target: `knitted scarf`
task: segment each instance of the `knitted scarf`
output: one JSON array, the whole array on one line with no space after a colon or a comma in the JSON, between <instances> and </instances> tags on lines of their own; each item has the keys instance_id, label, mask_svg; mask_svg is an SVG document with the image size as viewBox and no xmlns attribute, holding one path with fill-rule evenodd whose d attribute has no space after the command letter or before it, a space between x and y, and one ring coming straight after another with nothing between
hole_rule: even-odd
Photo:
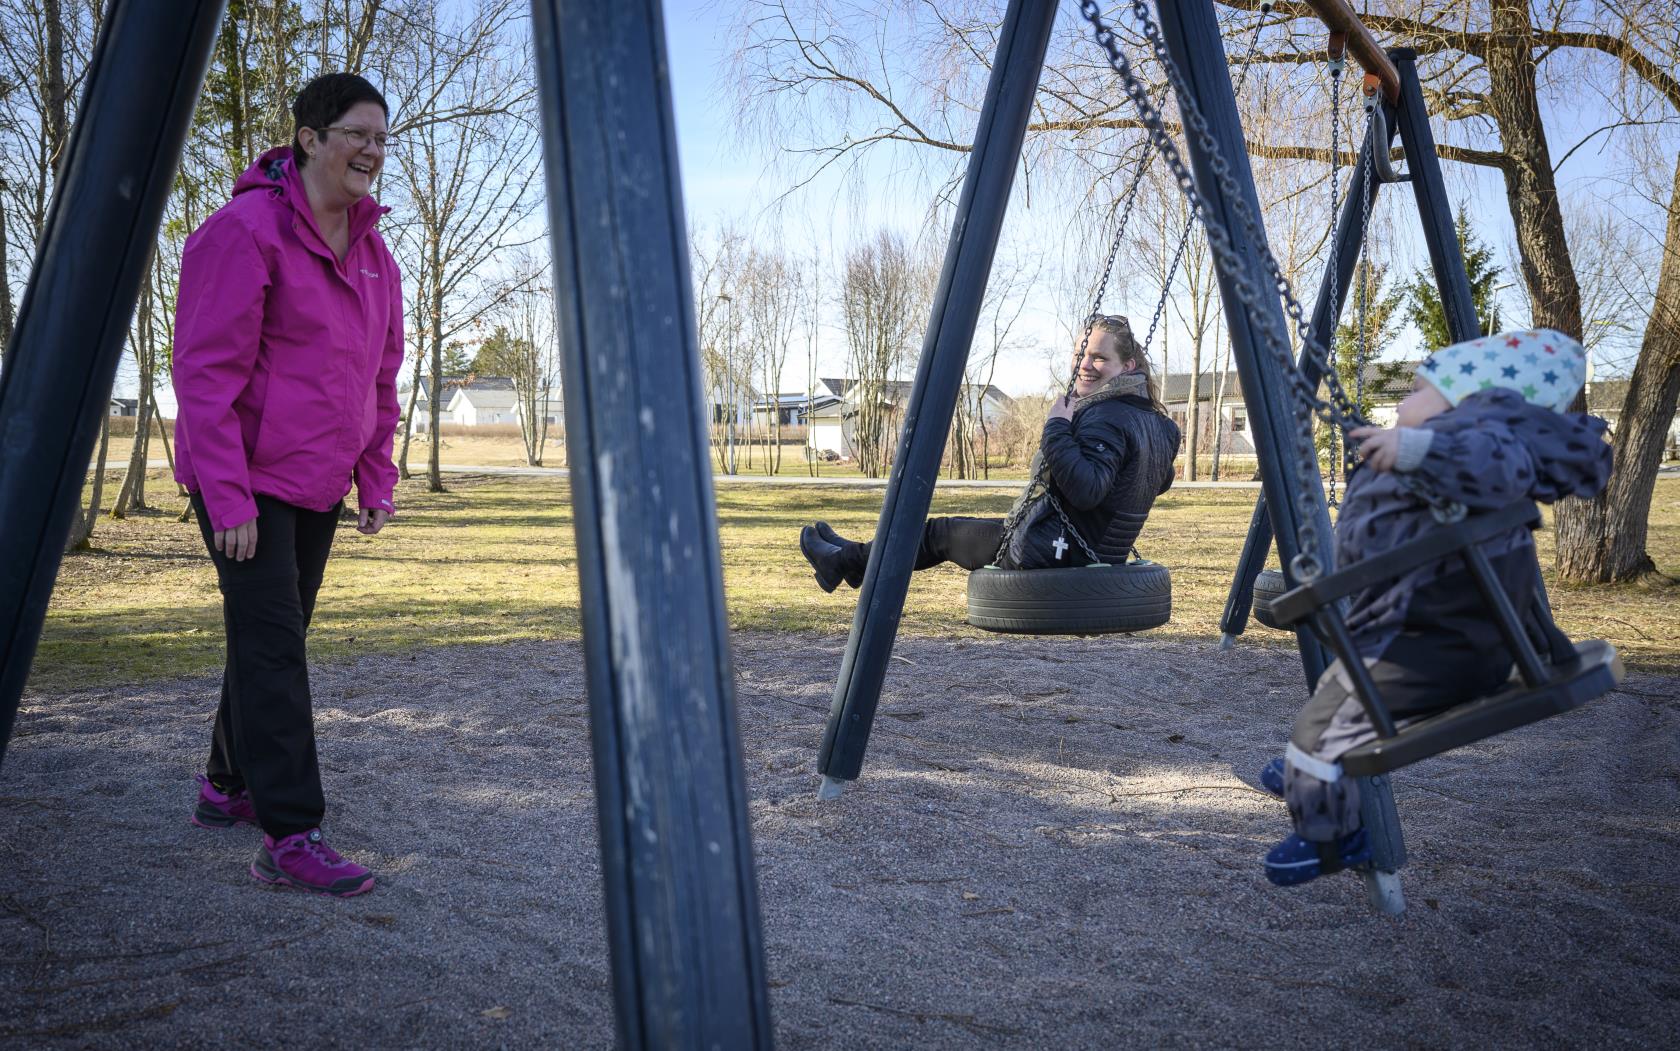
<instances>
[{"instance_id":1,"label":"knitted scarf","mask_svg":"<svg viewBox=\"0 0 1680 1051\"><path fill-rule=\"evenodd\" d=\"M1041 448L1035 452L1030 468L1030 480L1014 502L1004 521L1003 537L999 550L999 559L1007 551L1013 556L1012 561L1019 565L1020 549L1032 525L1049 510L1050 473ZM1148 380L1146 375L1136 372L1117 374L1103 383L1097 390L1074 401L1073 410L1075 418L1086 408L1096 403L1126 396L1148 398Z\"/></svg>"}]
</instances>

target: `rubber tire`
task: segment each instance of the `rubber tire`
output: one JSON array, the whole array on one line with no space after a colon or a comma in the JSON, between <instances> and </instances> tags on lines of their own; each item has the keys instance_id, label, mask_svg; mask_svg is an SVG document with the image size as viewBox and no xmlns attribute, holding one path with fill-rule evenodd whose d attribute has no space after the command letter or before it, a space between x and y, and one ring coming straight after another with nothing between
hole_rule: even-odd
<instances>
[{"instance_id":1,"label":"rubber tire","mask_svg":"<svg viewBox=\"0 0 1680 1051\"><path fill-rule=\"evenodd\" d=\"M1045 635L1062 634L1085 635L1142 631L1166 625L1171 615L1171 579L1167 567L1142 560L1121 565L1029 570L985 568L970 573L967 590L969 624L989 631Z\"/></svg>"},{"instance_id":2,"label":"rubber tire","mask_svg":"<svg viewBox=\"0 0 1680 1051\"><path fill-rule=\"evenodd\" d=\"M1283 630L1272 614L1272 602L1277 598L1289 590L1282 571L1278 569L1265 569L1257 577L1253 586L1252 620L1266 627L1279 630Z\"/></svg>"}]
</instances>

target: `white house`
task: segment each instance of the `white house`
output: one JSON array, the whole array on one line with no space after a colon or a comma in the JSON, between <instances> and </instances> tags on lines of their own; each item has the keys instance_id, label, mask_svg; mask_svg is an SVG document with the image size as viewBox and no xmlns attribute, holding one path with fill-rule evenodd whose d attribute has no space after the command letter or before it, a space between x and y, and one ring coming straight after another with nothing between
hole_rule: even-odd
<instances>
[{"instance_id":1,"label":"white house","mask_svg":"<svg viewBox=\"0 0 1680 1051\"><path fill-rule=\"evenodd\" d=\"M1387 427L1394 422L1398 404L1410 390L1416 362L1401 363L1397 371L1392 364L1371 362L1366 365L1365 392L1371 403L1369 415L1374 424ZM1255 449L1248 423L1248 414L1238 376L1233 368L1227 379L1223 396L1220 400L1222 424L1219 429L1221 453L1254 456ZM1219 381L1218 374L1211 371L1200 374L1198 386L1198 453L1211 455L1214 430L1213 404ZM1189 373L1168 373L1162 383L1161 398L1174 422L1182 428L1187 427L1190 381Z\"/></svg>"},{"instance_id":2,"label":"white house","mask_svg":"<svg viewBox=\"0 0 1680 1051\"><path fill-rule=\"evenodd\" d=\"M819 385L819 390L814 393L799 392L778 394L774 399L759 399L752 407L755 424L766 427L777 421L782 426L807 426L814 412L840 401L839 397L828 392Z\"/></svg>"},{"instance_id":3,"label":"white house","mask_svg":"<svg viewBox=\"0 0 1680 1051\"><path fill-rule=\"evenodd\" d=\"M853 454L847 431L858 412L856 381L849 379L820 379L818 388L833 398L831 402L817 403L811 411L807 442L813 456L851 458ZM989 426L1004 418L1014 401L997 387L988 384L983 390L974 385L965 385L962 390L963 399L970 400L978 397L981 416ZM914 385L908 381L887 381L880 394L882 402L897 416L909 399Z\"/></svg>"},{"instance_id":4,"label":"white house","mask_svg":"<svg viewBox=\"0 0 1680 1051\"><path fill-rule=\"evenodd\" d=\"M497 424L516 424L518 420L516 409L517 395L511 379L500 377L486 377L473 384L457 387L446 407L453 421L464 426L479 426ZM505 381L505 387L499 382L490 381Z\"/></svg>"},{"instance_id":5,"label":"white house","mask_svg":"<svg viewBox=\"0 0 1680 1051\"><path fill-rule=\"evenodd\" d=\"M479 426L495 424L518 424L523 414L512 377L469 376L445 379L442 384L440 423ZM414 430L422 434L430 424L429 401L429 378L423 377L414 408ZM549 398L543 407L551 424L558 424L564 419L561 400L558 396Z\"/></svg>"}]
</instances>

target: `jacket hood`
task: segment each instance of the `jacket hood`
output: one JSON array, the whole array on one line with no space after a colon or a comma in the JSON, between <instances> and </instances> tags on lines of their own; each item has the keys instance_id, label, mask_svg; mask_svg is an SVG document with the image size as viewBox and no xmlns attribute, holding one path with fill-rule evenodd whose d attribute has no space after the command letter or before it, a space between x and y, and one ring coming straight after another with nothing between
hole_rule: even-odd
<instances>
[{"instance_id":1,"label":"jacket hood","mask_svg":"<svg viewBox=\"0 0 1680 1051\"><path fill-rule=\"evenodd\" d=\"M236 179L233 196L260 190L266 192L273 198L287 201L293 209L311 228L315 227L314 217L298 170L294 162L291 146L280 146L266 151ZM380 205L371 195L356 202L350 209L350 227L352 244L391 209Z\"/></svg>"},{"instance_id":2,"label":"jacket hood","mask_svg":"<svg viewBox=\"0 0 1680 1051\"><path fill-rule=\"evenodd\" d=\"M1532 450L1536 477L1530 492L1533 497L1547 503L1568 495L1590 498L1603 489L1612 468L1612 446L1603 439L1609 425L1602 419L1588 414L1558 412L1529 401L1513 389L1490 388L1464 398L1455 409L1425 422L1424 426L1441 434L1452 434L1493 424L1507 428Z\"/></svg>"}]
</instances>

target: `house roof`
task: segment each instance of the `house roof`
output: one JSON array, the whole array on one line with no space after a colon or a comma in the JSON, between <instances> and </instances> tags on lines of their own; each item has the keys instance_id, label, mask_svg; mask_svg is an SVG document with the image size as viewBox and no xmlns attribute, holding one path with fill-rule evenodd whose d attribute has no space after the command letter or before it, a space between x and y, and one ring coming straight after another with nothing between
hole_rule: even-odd
<instances>
[{"instance_id":1,"label":"house roof","mask_svg":"<svg viewBox=\"0 0 1680 1051\"><path fill-rule=\"evenodd\" d=\"M441 399L446 406L451 402L454 392L460 390L483 391L514 391L515 385L511 377L469 375L462 377L444 377L442 381L442 392ZM422 375L417 403L423 404L427 401L431 384L430 377ZM399 389L405 393L409 389L406 385Z\"/></svg>"},{"instance_id":2,"label":"house roof","mask_svg":"<svg viewBox=\"0 0 1680 1051\"><path fill-rule=\"evenodd\" d=\"M472 386L458 388L447 405L452 412L463 402L471 405L476 409L482 410L493 409L512 409L517 399L516 392L510 388L505 390L497 388L485 389Z\"/></svg>"},{"instance_id":3,"label":"house roof","mask_svg":"<svg viewBox=\"0 0 1680 1051\"><path fill-rule=\"evenodd\" d=\"M894 380L885 382L882 386L883 400L889 403L896 403L907 401L913 388L912 381ZM992 399L1007 406L1013 403L1013 399L999 388L994 385L986 385L982 393L983 397ZM825 384L841 383L848 390L856 385L856 380L823 380ZM978 385L964 384L962 390L966 393L972 393Z\"/></svg>"},{"instance_id":4,"label":"house roof","mask_svg":"<svg viewBox=\"0 0 1680 1051\"><path fill-rule=\"evenodd\" d=\"M1594 379L1587 387L1588 410L1593 413L1602 415L1606 412L1619 414L1623 407L1630 382L1628 379Z\"/></svg>"}]
</instances>

